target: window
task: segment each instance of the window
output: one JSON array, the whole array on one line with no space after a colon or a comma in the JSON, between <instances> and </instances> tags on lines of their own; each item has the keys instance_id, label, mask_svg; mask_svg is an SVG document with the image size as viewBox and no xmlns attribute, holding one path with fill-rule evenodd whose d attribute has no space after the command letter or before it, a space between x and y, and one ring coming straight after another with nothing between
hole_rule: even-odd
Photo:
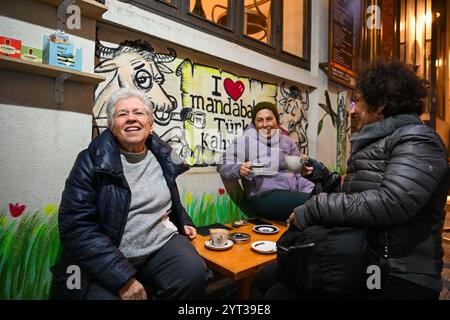
<instances>
[{"instance_id":1,"label":"window","mask_svg":"<svg viewBox=\"0 0 450 320\"><path fill-rule=\"evenodd\" d=\"M157 13L198 29L203 30L222 38L239 44L250 49L277 59L310 70L310 63L310 6L311 0L182 0L132 0L131 3L152 12Z\"/></svg>"},{"instance_id":2,"label":"window","mask_svg":"<svg viewBox=\"0 0 450 320\"><path fill-rule=\"evenodd\" d=\"M409 64L419 66L418 70L418 74L428 80L430 80L431 60L431 51L432 33L431 24L432 20L431 5L431 0L422 1L406 0L400 0L400 18L399 51L399 58Z\"/></svg>"},{"instance_id":3,"label":"window","mask_svg":"<svg viewBox=\"0 0 450 320\"><path fill-rule=\"evenodd\" d=\"M445 92L447 63L445 48L445 17L441 17L441 12L445 15L445 2L428 0L421 1L407 0L400 0L399 11L398 54L399 58L409 64L415 65L417 69L417 74L430 82L431 88L430 92L435 94L435 99L427 99L425 104L426 120L430 117L430 124L434 126L433 112L438 118L445 119ZM435 33L433 36L433 24L435 27Z\"/></svg>"},{"instance_id":4,"label":"window","mask_svg":"<svg viewBox=\"0 0 450 320\"><path fill-rule=\"evenodd\" d=\"M258 1L254 0L245 0L244 5L244 34L247 36L267 44L272 44L272 30L270 22L271 18L271 8L272 0L262 0Z\"/></svg>"},{"instance_id":5,"label":"window","mask_svg":"<svg viewBox=\"0 0 450 320\"><path fill-rule=\"evenodd\" d=\"M212 0L208 1L196 0L191 0L190 2L189 11L190 13L214 23L227 27L229 26L229 11L228 0Z\"/></svg>"},{"instance_id":6,"label":"window","mask_svg":"<svg viewBox=\"0 0 450 320\"><path fill-rule=\"evenodd\" d=\"M305 13L307 9L306 4L306 0L283 0L283 50L292 54L299 57L305 57L304 46L304 34L306 30L308 30L306 23L308 21L305 19L300 19L297 17L306 17Z\"/></svg>"}]
</instances>

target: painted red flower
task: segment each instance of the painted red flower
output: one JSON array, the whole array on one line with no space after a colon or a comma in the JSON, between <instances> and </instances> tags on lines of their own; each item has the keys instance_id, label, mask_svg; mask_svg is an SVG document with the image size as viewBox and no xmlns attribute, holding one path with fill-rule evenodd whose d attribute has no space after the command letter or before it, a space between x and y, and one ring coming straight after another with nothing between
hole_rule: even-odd
<instances>
[{"instance_id":1,"label":"painted red flower","mask_svg":"<svg viewBox=\"0 0 450 320\"><path fill-rule=\"evenodd\" d=\"M218 191L221 196L225 193L225 190L223 188L219 188Z\"/></svg>"},{"instance_id":2,"label":"painted red flower","mask_svg":"<svg viewBox=\"0 0 450 320\"><path fill-rule=\"evenodd\" d=\"M21 216L24 211L26 207L25 205L20 205L22 204L16 203L15 205L11 203L9 203L9 209L12 216L13 217L15 218Z\"/></svg>"}]
</instances>

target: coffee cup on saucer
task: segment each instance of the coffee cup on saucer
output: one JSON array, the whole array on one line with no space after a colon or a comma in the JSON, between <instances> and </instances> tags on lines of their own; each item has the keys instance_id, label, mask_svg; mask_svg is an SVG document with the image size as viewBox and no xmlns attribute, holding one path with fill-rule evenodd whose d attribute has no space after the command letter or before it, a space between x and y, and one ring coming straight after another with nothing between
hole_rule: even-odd
<instances>
[{"instance_id":1,"label":"coffee cup on saucer","mask_svg":"<svg viewBox=\"0 0 450 320\"><path fill-rule=\"evenodd\" d=\"M209 230L210 238L211 236L211 241L212 245L219 247L224 246L228 240L229 231L227 229L219 228L213 228Z\"/></svg>"}]
</instances>

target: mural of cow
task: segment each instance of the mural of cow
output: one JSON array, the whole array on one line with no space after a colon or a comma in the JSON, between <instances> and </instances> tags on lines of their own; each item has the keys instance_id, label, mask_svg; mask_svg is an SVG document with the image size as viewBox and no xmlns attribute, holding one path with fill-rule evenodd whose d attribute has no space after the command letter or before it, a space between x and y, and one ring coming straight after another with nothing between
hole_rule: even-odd
<instances>
[{"instance_id":1,"label":"mural of cow","mask_svg":"<svg viewBox=\"0 0 450 320\"><path fill-rule=\"evenodd\" d=\"M122 42L115 48L108 47L104 45L97 38L96 47L96 56L102 60L95 68L96 73L107 73L107 84L97 94L93 110L94 118L94 134L97 134L107 127L106 102L111 94L116 90L123 87L136 89L145 93L147 97L155 103L155 107L154 114L156 123L161 126L166 126L172 121L183 121L179 113L173 111L177 109L177 101L174 97L167 94L163 87L165 79L164 74L170 74L174 72L165 64L175 61L176 55L175 49L168 48L169 53L155 53L153 48L148 42L140 40L126 40ZM160 136L161 138L169 143L172 147L181 157L185 158L192 154L184 137L183 129L180 127L172 127Z\"/></svg>"},{"instance_id":2,"label":"mural of cow","mask_svg":"<svg viewBox=\"0 0 450 320\"><path fill-rule=\"evenodd\" d=\"M297 145L300 151L305 154L308 154L308 140L307 135L308 121L306 112L309 108L309 95L307 90L305 89L303 93L297 86L290 86L288 91L285 87L285 82L283 82L280 87L280 92L283 98L279 102L282 108L280 115L280 125L282 130L288 133L288 135Z\"/></svg>"}]
</instances>

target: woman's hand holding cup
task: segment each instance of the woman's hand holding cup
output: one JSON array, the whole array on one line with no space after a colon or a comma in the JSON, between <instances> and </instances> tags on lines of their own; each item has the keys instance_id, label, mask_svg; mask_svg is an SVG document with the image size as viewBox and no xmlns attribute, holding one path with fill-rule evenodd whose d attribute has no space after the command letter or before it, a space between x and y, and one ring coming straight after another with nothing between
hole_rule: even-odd
<instances>
[{"instance_id":1,"label":"woman's hand holding cup","mask_svg":"<svg viewBox=\"0 0 450 320\"><path fill-rule=\"evenodd\" d=\"M240 175L244 177L247 177L251 172L252 171L251 164L250 162L243 162L240 168Z\"/></svg>"}]
</instances>

